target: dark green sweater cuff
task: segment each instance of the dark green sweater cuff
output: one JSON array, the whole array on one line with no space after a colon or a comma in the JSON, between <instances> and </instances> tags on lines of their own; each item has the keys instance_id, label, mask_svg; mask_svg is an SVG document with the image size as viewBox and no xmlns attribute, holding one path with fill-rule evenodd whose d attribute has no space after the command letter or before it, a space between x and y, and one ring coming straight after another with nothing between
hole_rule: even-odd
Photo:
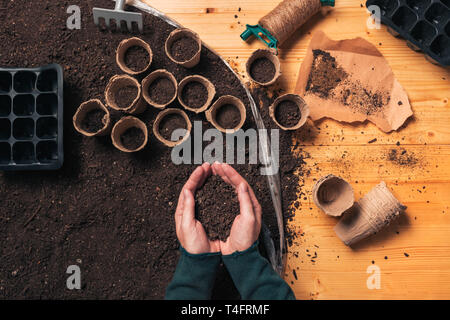
<instances>
[{"instance_id":1,"label":"dark green sweater cuff","mask_svg":"<svg viewBox=\"0 0 450 320\"><path fill-rule=\"evenodd\" d=\"M170 300L203 300L210 299L218 267L221 261L221 257L220 253L192 254L188 252L180 246L181 253L174 276L166 291L165 299Z\"/></svg>"},{"instance_id":2,"label":"dark green sweater cuff","mask_svg":"<svg viewBox=\"0 0 450 320\"><path fill-rule=\"evenodd\" d=\"M240 252L236 252L230 255L222 256L222 259L232 278L234 283L241 295L242 299L247 300L253 299L264 300L282 300L295 299L293 292L286 282L275 272L267 260L261 256L258 250L258 241L247 250Z\"/></svg>"}]
</instances>

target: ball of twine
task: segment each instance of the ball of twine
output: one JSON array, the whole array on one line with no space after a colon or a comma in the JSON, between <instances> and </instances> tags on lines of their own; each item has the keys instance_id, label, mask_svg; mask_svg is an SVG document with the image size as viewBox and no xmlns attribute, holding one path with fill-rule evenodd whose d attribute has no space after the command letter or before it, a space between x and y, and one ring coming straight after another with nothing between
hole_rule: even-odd
<instances>
[{"instance_id":1,"label":"ball of twine","mask_svg":"<svg viewBox=\"0 0 450 320\"><path fill-rule=\"evenodd\" d=\"M302 25L312 16L320 11L322 5L320 0L285 0L278 5L275 9L259 20L259 25L268 30L278 41L280 45L284 42Z\"/></svg>"}]
</instances>

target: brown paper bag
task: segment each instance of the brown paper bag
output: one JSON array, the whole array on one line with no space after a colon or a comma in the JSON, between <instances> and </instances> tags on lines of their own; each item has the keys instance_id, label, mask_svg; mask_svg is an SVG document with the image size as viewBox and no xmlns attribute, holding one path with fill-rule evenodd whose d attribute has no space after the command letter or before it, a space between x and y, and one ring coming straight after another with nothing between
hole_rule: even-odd
<instances>
[{"instance_id":1,"label":"brown paper bag","mask_svg":"<svg viewBox=\"0 0 450 320\"><path fill-rule=\"evenodd\" d=\"M295 92L303 97L310 108L310 115L313 121L326 117L345 122L362 122L368 119L385 132L396 130L412 115L412 111L407 94L395 77L387 62L377 48L363 38L359 38L336 41L329 39L323 32L319 31L313 35L304 61L301 66Z\"/></svg>"}]
</instances>

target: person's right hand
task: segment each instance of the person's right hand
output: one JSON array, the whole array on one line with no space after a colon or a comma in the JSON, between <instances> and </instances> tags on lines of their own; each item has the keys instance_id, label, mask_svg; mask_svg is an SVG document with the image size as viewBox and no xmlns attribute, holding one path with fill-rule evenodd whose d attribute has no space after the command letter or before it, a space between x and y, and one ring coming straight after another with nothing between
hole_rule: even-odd
<instances>
[{"instance_id":1,"label":"person's right hand","mask_svg":"<svg viewBox=\"0 0 450 320\"><path fill-rule=\"evenodd\" d=\"M231 228L230 235L227 239L226 242L220 241L220 250L223 255L229 255L237 251L244 251L252 246L256 241L258 239L261 227L261 223L262 209L252 189L244 178L228 164L222 164L217 162L212 165L213 173L220 176L225 182L233 186L237 193L240 205L240 213L235 219Z\"/></svg>"}]
</instances>

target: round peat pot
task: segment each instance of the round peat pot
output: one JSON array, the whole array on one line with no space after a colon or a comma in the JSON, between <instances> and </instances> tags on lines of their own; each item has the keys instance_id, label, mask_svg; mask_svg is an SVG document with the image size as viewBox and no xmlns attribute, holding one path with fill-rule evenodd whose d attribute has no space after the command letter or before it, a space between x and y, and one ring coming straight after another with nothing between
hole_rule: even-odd
<instances>
[{"instance_id":1,"label":"round peat pot","mask_svg":"<svg viewBox=\"0 0 450 320\"><path fill-rule=\"evenodd\" d=\"M144 122L132 116L128 116L119 120L114 126L112 130L111 135L112 142L115 147L121 151L129 153L136 152L142 150L146 145L148 141L148 130Z\"/></svg>"},{"instance_id":2,"label":"round peat pot","mask_svg":"<svg viewBox=\"0 0 450 320\"><path fill-rule=\"evenodd\" d=\"M125 112L132 114L137 114L142 113L144 110L145 112L146 104L141 94L141 86L138 81L134 78L130 76L126 75L114 75L110 80L106 88L105 93L105 97L107 105L111 107L112 109Z\"/></svg>"},{"instance_id":3,"label":"round peat pot","mask_svg":"<svg viewBox=\"0 0 450 320\"><path fill-rule=\"evenodd\" d=\"M141 39L136 37L123 40L119 45L116 51L116 62L117 64L123 72L133 75L138 75L148 70L152 62L153 54L150 45ZM130 63L133 63L141 65L139 69L132 68ZM138 54L142 55L143 53L147 61L140 61ZM136 56L131 58L129 57L134 53L131 51L135 51Z\"/></svg>"},{"instance_id":4,"label":"round peat pot","mask_svg":"<svg viewBox=\"0 0 450 320\"><path fill-rule=\"evenodd\" d=\"M207 119L215 128L224 133L232 134L239 130L245 122L246 118L246 109L244 103L239 99L230 95L226 95L221 97L212 105L213 106L204 113Z\"/></svg>"},{"instance_id":5,"label":"round peat pot","mask_svg":"<svg viewBox=\"0 0 450 320\"><path fill-rule=\"evenodd\" d=\"M193 68L199 63L201 55L201 50L202 44L199 36L194 32L188 29L180 28L182 29L176 29L171 32L165 43L165 53L173 62L186 68Z\"/></svg>"},{"instance_id":6,"label":"round peat pot","mask_svg":"<svg viewBox=\"0 0 450 320\"><path fill-rule=\"evenodd\" d=\"M213 84L206 78L202 76L198 75L193 75L185 78L180 82L177 95L180 103L185 109L196 113L200 113L206 110L210 105L216 93L216 90Z\"/></svg>"},{"instance_id":7,"label":"round peat pot","mask_svg":"<svg viewBox=\"0 0 450 320\"><path fill-rule=\"evenodd\" d=\"M157 139L167 146L169 147L173 147L182 143L189 138L192 127L191 122L186 113L182 110L174 108L169 108L160 112L157 116L153 125L153 132ZM170 138L173 131L178 129L185 129L186 131L185 135L177 141L172 141Z\"/></svg>"},{"instance_id":8,"label":"round peat pot","mask_svg":"<svg viewBox=\"0 0 450 320\"><path fill-rule=\"evenodd\" d=\"M269 112L270 116L275 123L283 130L296 130L300 128L305 124L310 113L309 108L305 101L299 96L294 94L286 94L277 98L271 106L270 105Z\"/></svg>"},{"instance_id":9,"label":"round peat pot","mask_svg":"<svg viewBox=\"0 0 450 320\"><path fill-rule=\"evenodd\" d=\"M252 81L262 86L268 86L274 84L281 75L281 65L279 60L277 56L271 51L267 49L259 49L254 51L246 63L246 70L247 74Z\"/></svg>"},{"instance_id":10,"label":"round peat pot","mask_svg":"<svg viewBox=\"0 0 450 320\"><path fill-rule=\"evenodd\" d=\"M80 133L88 137L97 136L102 136L106 135L110 132L112 123L111 124L110 113L109 111L100 100L96 99L92 99L81 104L73 117L73 124L76 130Z\"/></svg>"},{"instance_id":11,"label":"round peat pot","mask_svg":"<svg viewBox=\"0 0 450 320\"><path fill-rule=\"evenodd\" d=\"M177 96L178 84L176 79L173 74L164 69L160 69L153 72L146 77L142 82L142 88L143 96L147 103L152 106L159 109L163 109L175 100Z\"/></svg>"},{"instance_id":12,"label":"round peat pot","mask_svg":"<svg viewBox=\"0 0 450 320\"><path fill-rule=\"evenodd\" d=\"M316 183L313 189L313 200L318 207L328 215L337 217L342 215L342 213L352 207L354 203L354 193L350 184L342 178L330 174L319 179Z\"/></svg>"}]
</instances>

